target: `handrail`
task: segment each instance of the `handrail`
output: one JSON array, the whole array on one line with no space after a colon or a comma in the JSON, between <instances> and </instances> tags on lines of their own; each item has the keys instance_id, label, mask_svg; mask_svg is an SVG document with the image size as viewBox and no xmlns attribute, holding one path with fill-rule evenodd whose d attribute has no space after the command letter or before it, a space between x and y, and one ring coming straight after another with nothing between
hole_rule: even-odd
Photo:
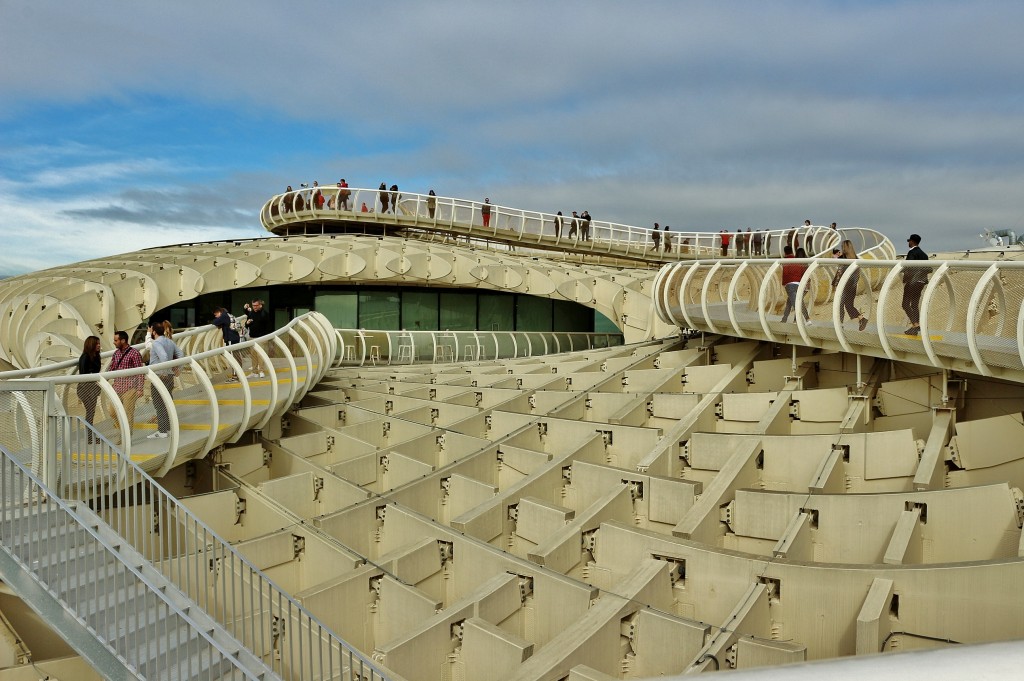
<instances>
[{"instance_id":1,"label":"handrail","mask_svg":"<svg viewBox=\"0 0 1024 681\"><path fill-rule=\"evenodd\" d=\"M163 667L171 667L176 660L172 653L200 656L201 652L193 639L178 642L174 651L167 646L167 633L177 629L172 622L187 624L192 632L205 643L203 649L212 649L210 664L216 662L213 657L231 665L247 679L262 679L266 670L250 670L252 661L241 657L217 638L206 623L197 621L186 604L182 604L148 573L155 570L153 562L136 565L91 522L0 445L0 490L4 491L1 509L5 520L0 526L0 546L53 598L60 601L79 623L93 630L96 642L126 666L126 670L141 679L140 665L154 662L141 656L163 647ZM144 585L151 596L161 602L168 612L162 616L163 625L126 627L120 620L127 616L115 606L98 608L93 617L100 620L89 623L68 597L68 592L83 587L72 583L87 576L92 580L87 587L95 594L106 594L119 588L128 589L129 574ZM87 543L96 547L118 566L112 574L105 570L86 571L102 563L82 545L83 538L80 534L71 550L64 551L60 564L40 561L52 551L61 557L59 541L70 530L88 535ZM113 460L117 450L108 447L100 456ZM71 452L64 452L65 461L71 461ZM96 625L107 633L103 636L95 629ZM243 648L236 635L234 643ZM54 511L57 517L51 518L49 511ZM90 657L87 646L84 655Z\"/></svg>"},{"instance_id":2,"label":"handrail","mask_svg":"<svg viewBox=\"0 0 1024 681\"><path fill-rule=\"evenodd\" d=\"M48 454L66 496L90 501L98 515L111 518L111 528L147 558L163 576L191 598L238 641L251 642L251 650L283 678L296 673L295 678L337 678L346 667L348 678L370 681L388 681L387 673L332 631L139 466L112 446L82 457L81 452L88 447L89 435L99 434L79 417L53 416L49 418L53 447ZM122 497L129 494L127 505Z\"/></svg>"},{"instance_id":3,"label":"handrail","mask_svg":"<svg viewBox=\"0 0 1024 681\"><path fill-rule=\"evenodd\" d=\"M1024 269L1024 262L974 261L809 258L760 261L740 260L703 260L664 266L655 278L653 299L658 317L667 324L710 331L728 329L733 335L847 351L1018 380L1024 378ZM723 304L705 298L697 305L688 294L692 288L707 286L713 281L730 296ZM783 289L780 273L789 266L807 266L790 295ZM793 319L781 320L788 294L794 303ZM804 305L811 314L807 323L798 312Z\"/></svg>"},{"instance_id":4,"label":"handrail","mask_svg":"<svg viewBox=\"0 0 1024 681\"><path fill-rule=\"evenodd\" d=\"M338 352L334 359L334 366L376 364L414 364L421 363L440 364L537 356L583 349L610 347L623 344L623 335L619 333L538 331L476 331L426 330L334 329L338 339Z\"/></svg>"},{"instance_id":5,"label":"handrail","mask_svg":"<svg viewBox=\"0 0 1024 681\"><path fill-rule=\"evenodd\" d=\"M514 208L453 197L401 192L395 209L388 190L388 212L376 211L380 188L326 187L305 188L275 195L261 206L260 219L265 229L274 233L291 224L330 220L409 226L437 231L483 236L527 246L536 245L553 246L577 252L590 252L664 261L735 257L746 254L753 258L781 257L786 243L810 244L814 254L823 255L845 238L856 241L855 246L865 257L894 256L895 252L889 239L877 231L859 227L833 229L825 226L804 226L768 229L748 232L741 230L703 231L670 231L667 248L664 230L658 232L659 242L652 240L652 229L592 219L585 235L582 218ZM340 188L350 194L349 211L335 206ZM325 196L322 209L312 205L312 197L317 190ZM489 205L489 218L485 226L482 208ZM723 250L722 231L729 237ZM368 213L360 210L362 203L368 203ZM753 238L760 233L760 248ZM740 243L746 243L746 247L738 253Z\"/></svg>"},{"instance_id":6,"label":"handrail","mask_svg":"<svg viewBox=\"0 0 1024 681\"><path fill-rule=\"evenodd\" d=\"M114 388L128 384L134 386L131 391L141 398L147 383L154 400L166 405L170 424L165 446L146 447L154 452L165 451L166 455L143 453L151 467L159 466L164 473L188 457L204 454L215 445L240 437L246 430L266 423L271 415L279 413L327 374L337 353L337 337L327 319L320 313L311 312L292 320L282 328L259 338L233 345L204 349L206 342L220 334L209 327L201 327L185 337L182 358L154 365L85 375L69 374L49 375L55 370L50 366L0 373L0 382L14 378L52 385L60 398L58 402L66 411L70 403L82 404L77 387L81 384L94 384L95 388L82 390L105 404L112 417L104 435L114 440L121 433L133 433L135 398L126 405ZM241 392L243 413L249 416L239 420L233 429L211 429L210 437L183 443L181 417L190 412L200 424L223 424L222 407L214 389L214 376L234 372ZM180 375L173 380L195 393L187 405L175 405L161 377L175 371ZM269 386L271 399L263 409L253 409L253 382ZM237 358L260 363L266 371L263 379L245 376ZM129 437L123 437L123 453L130 458L139 446ZM269 357L281 353L287 365L281 377ZM313 344L306 343L305 338L318 340ZM281 391L281 385L291 385L287 391ZM69 370L66 362L59 371ZM298 388L301 373L303 387Z\"/></svg>"}]
</instances>

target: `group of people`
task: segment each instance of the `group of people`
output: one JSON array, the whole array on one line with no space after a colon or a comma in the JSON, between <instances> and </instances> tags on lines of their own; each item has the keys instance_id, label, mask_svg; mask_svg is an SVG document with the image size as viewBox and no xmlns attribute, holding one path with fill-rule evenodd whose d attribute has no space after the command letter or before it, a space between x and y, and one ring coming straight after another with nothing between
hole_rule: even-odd
<instances>
[{"instance_id":1,"label":"group of people","mask_svg":"<svg viewBox=\"0 0 1024 681\"><path fill-rule=\"evenodd\" d=\"M300 184L300 190L296 191L291 185L287 185L281 204L281 213L300 212L308 208L320 210L325 208L333 210L350 210L351 191L346 180L342 177L336 184L335 190L327 189L328 194L319 186L318 181L314 180L311 185L304 183ZM270 210L276 211L277 206L273 205Z\"/></svg>"},{"instance_id":2,"label":"group of people","mask_svg":"<svg viewBox=\"0 0 1024 681\"><path fill-rule=\"evenodd\" d=\"M163 366L184 355L173 339L173 329L169 320L150 320L144 346L141 351L131 345L127 331L116 331L113 338L114 351L106 368L107 372L141 368L149 364L169 396L174 394L175 379L180 373L180 367ZM268 334L272 331L270 318L262 300L258 299L244 305L246 321L241 326L225 308L215 308L213 322L221 331L224 344L229 345ZM127 416L129 428L133 426L137 402L144 394L145 376L142 372L131 375L114 377L111 384ZM78 363L78 374L83 375L101 373L100 337L91 335L85 339ZM170 426L169 407L154 384L149 390L155 411L156 431L146 439L164 439L169 437ZM77 383L76 392L85 409L85 419L90 425L94 424L100 392L97 382ZM264 377L266 370L258 353L250 351L251 367L249 377ZM109 405L108 412L111 419L116 419L115 405ZM90 430L87 442L94 442L94 434ZM117 436L115 444L121 444L121 439ZM239 380L233 376L228 380Z\"/></svg>"},{"instance_id":3,"label":"group of people","mask_svg":"<svg viewBox=\"0 0 1024 681\"><path fill-rule=\"evenodd\" d=\"M560 238L567 221L569 226L566 236L571 239L575 239L579 241L587 241L591 240L591 226L592 218L588 210L583 210L582 212L572 211L572 218L567 218L563 216L562 211L558 211L553 221L554 235Z\"/></svg>"},{"instance_id":4,"label":"group of people","mask_svg":"<svg viewBox=\"0 0 1024 681\"><path fill-rule=\"evenodd\" d=\"M902 272L903 293L902 307L910 322L910 326L904 331L905 335L920 336L920 302L922 293L928 282L929 268L919 266L905 265ZM833 289L843 288L838 291L840 306L840 324L844 323L846 318L857 322L859 332L865 330L870 319L855 306L861 271L855 268L844 282L844 277L850 265L845 263L837 268L830 283ZM781 277L787 298L780 321L787 324L791 311L795 314L799 284L807 269L807 264L789 263L782 266ZM920 248L921 236L912 233L907 240L909 249L905 261L928 261L928 255ZM854 260L859 257L851 240L842 240L841 246L833 250L833 257L842 260ZM784 259L806 259L807 255L803 247L794 248L788 244L784 246ZM800 310L806 323L811 323L806 304L801 300Z\"/></svg>"}]
</instances>

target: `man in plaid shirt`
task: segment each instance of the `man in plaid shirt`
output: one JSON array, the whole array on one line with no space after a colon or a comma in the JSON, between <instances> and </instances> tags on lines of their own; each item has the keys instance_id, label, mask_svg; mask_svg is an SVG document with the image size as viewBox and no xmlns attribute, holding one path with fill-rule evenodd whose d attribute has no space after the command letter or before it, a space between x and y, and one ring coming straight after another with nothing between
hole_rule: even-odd
<instances>
[{"instance_id":1,"label":"man in plaid shirt","mask_svg":"<svg viewBox=\"0 0 1024 681\"><path fill-rule=\"evenodd\" d=\"M117 377L112 381L112 387L119 397L126 412L129 428L133 427L136 402L142 396L145 377L141 373L137 375ZM142 355L130 345L127 333L123 331L116 331L114 337L115 351L107 368L108 372L143 367ZM112 405L109 412L112 419L116 419L116 413Z\"/></svg>"}]
</instances>

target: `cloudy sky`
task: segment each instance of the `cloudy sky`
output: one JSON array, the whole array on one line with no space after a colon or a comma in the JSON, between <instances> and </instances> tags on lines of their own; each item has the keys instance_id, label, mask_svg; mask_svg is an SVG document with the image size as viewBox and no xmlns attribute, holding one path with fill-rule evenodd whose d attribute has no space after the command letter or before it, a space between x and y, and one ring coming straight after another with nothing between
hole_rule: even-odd
<instances>
[{"instance_id":1,"label":"cloudy sky","mask_svg":"<svg viewBox=\"0 0 1024 681\"><path fill-rule=\"evenodd\" d=\"M0 274L11 274L162 244L261 235L258 207L287 184L345 177L353 187L396 183L404 190L480 199L532 210L589 210L595 218L645 226L657 221L677 229L790 226L805 220L878 228L900 245L911 230L923 234L925 249L976 247L982 228L1024 229L1024 9L1023 2L681 2L388 2L73 2L0 0Z\"/></svg>"}]
</instances>

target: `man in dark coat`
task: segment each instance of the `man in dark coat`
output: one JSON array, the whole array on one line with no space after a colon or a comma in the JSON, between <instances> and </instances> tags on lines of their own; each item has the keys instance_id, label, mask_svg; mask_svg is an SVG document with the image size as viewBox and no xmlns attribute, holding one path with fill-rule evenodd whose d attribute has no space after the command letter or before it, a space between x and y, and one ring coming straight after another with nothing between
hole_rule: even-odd
<instances>
[{"instance_id":1,"label":"man in dark coat","mask_svg":"<svg viewBox=\"0 0 1024 681\"><path fill-rule=\"evenodd\" d=\"M905 265L902 273L904 288L902 306L912 325L905 331L906 335L920 336L920 314L919 310L921 294L928 281L929 269L919 266ZM906 261L928 261L928 256L919 246L921 238L918 234L911 234L907 241L910 248L905 258Z\"/></svg>"}]
</instances>

